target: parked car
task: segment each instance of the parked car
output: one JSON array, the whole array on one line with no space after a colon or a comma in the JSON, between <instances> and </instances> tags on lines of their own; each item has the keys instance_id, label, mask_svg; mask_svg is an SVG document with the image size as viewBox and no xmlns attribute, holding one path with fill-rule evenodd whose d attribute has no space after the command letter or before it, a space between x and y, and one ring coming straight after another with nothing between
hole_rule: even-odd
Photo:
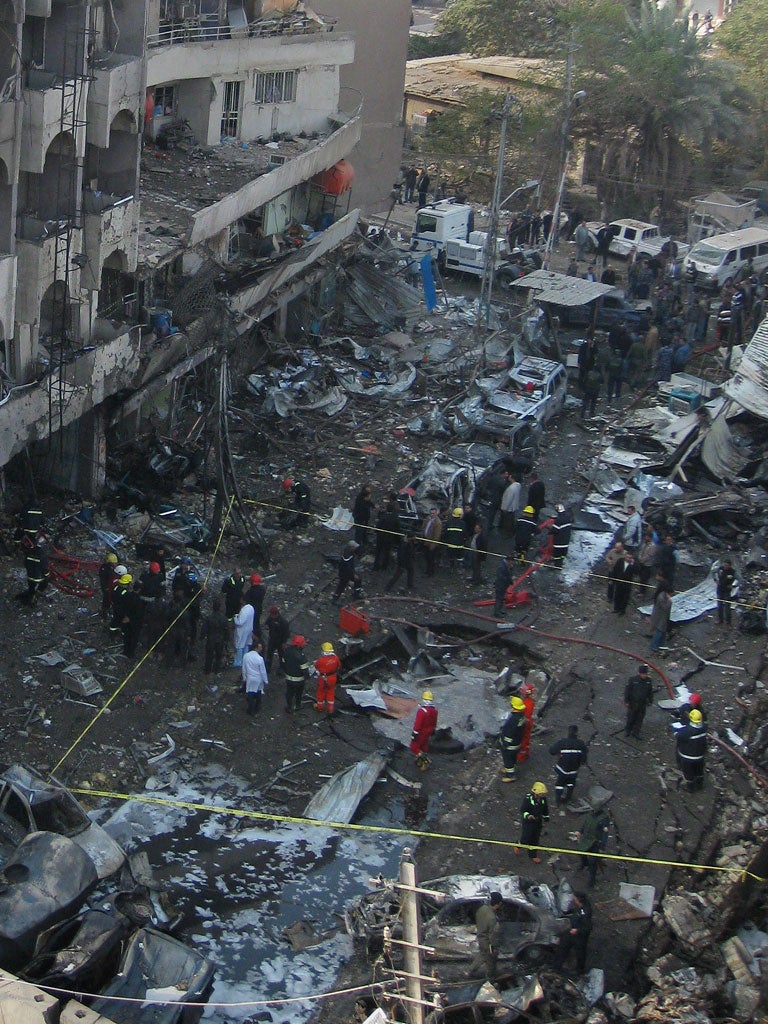
<instances>
[{"instance_id":1,"label":"parked car","mask_svg":"<svg viewBox=\"0 0 768 1024\"><path fill-rule=\"evenodd\" d=\"M672 251L676 259L682 259L687 253L690 247L687 243L674 240L669 236L662 235L658 225L633 219L619 219L608 224L613 236L609 249L612 254L626 259L634 252L639 256L658 257L665 247ZM597 233L603 225L602 222L589 222L587 226L589 230L593 246L597 247Z\"/></svg>"},{"instance_id":2,"label":"parked car","mask_svg":"<svg viewBox=\"0 0 768 1024\"><path fill-rule=\"evenodd\" d=\"M652 314L652 303L644 301L634 304L625 299L621 290L617 288L600 297L596 323L597 328L608 330L619 323L642 332L648 331ZM557 315L563 327L586 326L593 322L593 303L579 306L560 306L550 303L549 307L552 313Z\"/></svg>"},{"instance_id":3,"label":"parked car","mask_svg":"<svg viewBox=\"0 0 768 1024\"><path fill-rule=\"evenodd\" d=\"M48 782L27 766L18 765L0 765L0 855L4 849L8 851L9 839L16 845L20 838L29 833L40 831L52 832L70 838L87 853L93 862L100 879L107 878L118 872L126 861L125 851L97 824L92 821L78 802L65 787L54 781Z\"/></svg>"}]
</instances>

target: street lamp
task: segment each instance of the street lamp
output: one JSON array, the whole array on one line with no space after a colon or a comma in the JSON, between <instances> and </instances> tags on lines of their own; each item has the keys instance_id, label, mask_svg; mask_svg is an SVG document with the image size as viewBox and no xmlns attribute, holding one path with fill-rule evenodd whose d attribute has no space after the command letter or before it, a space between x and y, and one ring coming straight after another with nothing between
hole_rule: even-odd
<instances>
[{"instance_id":1,"label":"street lamp","mask_svg":"<svg viewBox=\"0 0 768 1024\"><path fill-rule=\"evenodd\" d=\"M540 184L539 180L531 179L515 189L506 197L500 205L499 212L503 212L510 201L518 195L538 188Z\"/></svg>"}]
</instances>

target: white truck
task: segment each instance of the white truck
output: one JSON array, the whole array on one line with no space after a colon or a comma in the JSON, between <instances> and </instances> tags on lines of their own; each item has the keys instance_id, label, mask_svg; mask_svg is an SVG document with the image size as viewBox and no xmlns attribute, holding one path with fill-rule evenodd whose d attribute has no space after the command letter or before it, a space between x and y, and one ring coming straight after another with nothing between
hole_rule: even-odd
<instances>
[{"instance_id":1,"label":"white truck","mask_svg":"<svg viewBox=\"0 0 768 1024\"><path fill-rule=\"evenodd\" d=\"M474 230L474 210L472 206L448 200L441 200L418 210L410 249L415 252L431 252L436 256L440 270L467 273L481 278L484 269L487 232ZM511 254L506 251L506 239L497 236L495 250L495 273L502 279L506 277L513 281L541 264L534 251L516 250Z\"/></svg>"}]
</instances>

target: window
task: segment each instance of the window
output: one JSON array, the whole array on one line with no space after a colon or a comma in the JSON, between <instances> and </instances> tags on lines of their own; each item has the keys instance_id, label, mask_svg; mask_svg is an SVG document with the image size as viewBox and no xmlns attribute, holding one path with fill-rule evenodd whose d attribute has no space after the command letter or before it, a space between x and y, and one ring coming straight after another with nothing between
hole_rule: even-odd
<instances>
[{"instance_id":1,"label":"window","mask_svg":"<svg viewBox=\"0 0 768 1024\"><path fill-rule=\"evenodd\" d=\"M256 75L255 102L262 104L267 104L295 102L298 75L298 71L273 71L275 72L260 73Z\"/></svg>"},{"instance_id":2,"label":"window","mask_svg":"<svg viewBox=\"0 0 768 1024\"><path fill-rule=\"evenodd\" d=\"M758 249L758 253L760 256L764 256L768 255L768 242L760 242Z\"/></svg>"},{"instance_id":3,"label":"window","mask_svg":"<svg viewBox=\"0 0 768 1024\"><path fill-rule=\"evenodd\" d=\"M155 116L175 116L176 110L176 87L173 85L157 86L154 91L154 112Z\"/></svg>"},{"instance_id":4,"label":"window","mask_svg":"<svg viewBox=\"0 0 768 1024\"><path fill-rule=\"evenodd\" d=\"M741 252L741 259L745 260L752 259L756 256L757 252L757 245L748 245L742 247Z\"/></svg>"},{"instance_id":5,"label":"window","mask_svg":"<svg viewBox=\"0 0 768 1024\"><path fill-rule=\"evenodd\" d=\"M624 234L625 239L630 240L630 241L635 240L637 233L635 229L630 228L626 228Z\"/></svg>"}]
</instances>

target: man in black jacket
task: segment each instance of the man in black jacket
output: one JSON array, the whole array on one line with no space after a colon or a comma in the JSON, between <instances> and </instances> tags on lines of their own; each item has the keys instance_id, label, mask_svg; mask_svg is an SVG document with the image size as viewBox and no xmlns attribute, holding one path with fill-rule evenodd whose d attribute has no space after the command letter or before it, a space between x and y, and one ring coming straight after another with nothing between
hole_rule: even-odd
<instances>
[{"instance_id":1,"label":"man in black jacket","mask_svg":"<svg viewBox=\"0 0 768 1024\"><path fill-rule=\"evenodd\" d=\"M218 598L214 598L211 605L211 609L203 621L200 635L205 642L205 653L204 670L205 674L210 674L212 670L217 673L221 671L225 647L230 634L230 628L228 620L221 610L221 603Z\"/></svg>"},{"instance_id":2,"label":"man in black jacket","mask_svg":"<svg viewBox=\"0 0 768 1024\"><path fill-rule=\"evenodd\" d=\"M254 620L253 631L255 636L261 640L261 618L266 592L266 588L259 573L254 572L250 577L250 585L245 594L245 601L252 606L254 610Z\"/></svg>"},{"instance_id":3,"label":"man in black jacket","mask_svg":"<svg viewBox=\"0 0 768 1024\"><path fill-rule=\"evenodd\" d=\"M625 726L625 736L640 739L641 735L640 731L642 726L646 710L652 701L653 689L649 676L649 670L647 664L640 664L637 675L632 676L627 682L624 693L624 702L627 709L627 714Z\"/></svg>"},{"instance_id":4,"label":"man in black jacket","mask_svg":"<svg viewBox=\"0 0 768 1024\"><path fill-rule=\"evenodd\" d=\"M390 553L397 547L400 532L399 509L396 493L391 492L384 508L379 511L376 521L376 533L374 571L386 570L389 566Z\"/></svg>"},{"instance_id":5,"label":"man in black jacket","mask_svg":"<svg viewBox=\"0 0 768 1024\"><path fill-rule=\"evenodd\" d=\"M288 621L282 616L277 606L271 606L265 624L268 635L268 641L264 658L267 672L270 673L274 655L277 654L280 666L284 666L284 647L290 635L290 629Z\"/></svg>"},{"instance_id":6,"label":"man in black jacket","mask_svg":"<svg viewBox=\"0 0 768 1024\"><path fill-rule=\"evenodd\" d=\"M394 586L404 573L406 574L407 586L410 591L414 586L415 550L415 539L413 534L407 534L401 538L397 551L397 569L385 587L385 592L390 592Z\"/></svg>"},{"instance_id":7,"label":"man in black jacket","mask_svg":"<svg viewBox=\"0 0 768 1024\"><path fill-rule=\"evenodd\" d=\"M354 599L359 599L362 595L361 579L356 566L356 554L360 546L356 541L349 541L343 550L339 564L337 587L332 599L333 604L339 604L342 593L346 590L347 586L352 585Z\"/></svg>"},{"instance_id":8,"label":"man in black jacket","mask_svg":"<svg viewBox=\"0 0 768 1024\"><path fill-rule=\"evenodd\" d=\"M513 564L514 564L512 555L507 555L500 562L496 572L494 592L495 593L494 610L493 614L494 618L498 619L504 616L504 601L507 590L514 580Z\"/></svg>"},{"instance_id":9,"label":"man in black jacket","mask_svg":"<svg viewBox=\"0 0 768 1024\"><path fill-rule=\"evenodd\" d=\"M224 613L227 619L231 622L240 610L242 597L245 584L245 580L239 568L235 568L230 575L224 582L221 587L221 591L224 596L225 602L225 606Z\"/></svg>"},{"instance_id":10,"label":"man in black jacket","mask_svg":"<svg viewBox=\"0 0 768 1024\"><path fill-rule=\"evenodd\" d=\"M576 969L580 973L585 972L588 942L592 927L592 906L587 896L583 893L573 894L573 902L567 914L569 929L561 935L555 957L554 964L555 969L561 972L572 951L576 954Z\"/></svg>"}]
</instances>

